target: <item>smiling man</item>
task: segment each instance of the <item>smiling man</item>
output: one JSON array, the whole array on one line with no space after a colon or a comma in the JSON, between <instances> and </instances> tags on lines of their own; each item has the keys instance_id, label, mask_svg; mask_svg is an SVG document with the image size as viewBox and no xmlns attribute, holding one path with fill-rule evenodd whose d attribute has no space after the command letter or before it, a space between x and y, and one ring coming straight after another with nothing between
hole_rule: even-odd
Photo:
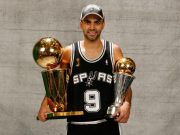
<instances>
[{"instance_id":1,"label":"smiling man","mask_svg":"<svg viewBox=\"0 0 180 135\"><path fill-rule=\"evenodd\" d=\"M105 18L102 9L98 5L90 4L83 8L81 13L80 20L80 27L82 30L84 35L84 39L68 46L64 49L64 53L62 57L61 68L70 68L71 70L70 80L69 80L67 93L68 99L68 109L73 111L74 110L83 110L85 115L81 116L71 117L67 118L68 125L67 128L68 129L67 134L70 135L120 135L118 122L121 123L127 123L130 113L132 91L130 87L128 91L123 104L116 113L114 119L105 118L107 109L112 103L114 99L114 92L113 90L114 86L113 75L114 65L117 60L123 57L122 51L119 46L113 43L101 38L101 33L104 28L105 24ZM40 108L38 117L42 121L46 121L46 114L48 110L47 102L47 98L45 97Z\"/></svg>"}]
</instances>

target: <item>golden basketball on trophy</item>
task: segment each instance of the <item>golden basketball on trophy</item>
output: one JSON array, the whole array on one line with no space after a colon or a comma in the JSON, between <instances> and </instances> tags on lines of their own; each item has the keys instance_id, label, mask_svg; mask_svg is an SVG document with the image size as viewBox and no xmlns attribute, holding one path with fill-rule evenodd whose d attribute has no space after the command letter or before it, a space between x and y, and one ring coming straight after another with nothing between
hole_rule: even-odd
<instances>
[{"instance_id":1,"label":"golden basketball on trophy","mask_svg":"<svg viewBox=\"0 0 180 135\"><path fill-rule=\"evenodd\" d=\"M55 68L60 64L61 60L61 57L63 53L63 48L61 44L57 39L50 37L44 37L46 38L42 38L34 45L33 52L33 57L36 63L41 67L45 69L45 70L41 72L46 92L46 95L48 99L48 105L52 113L48 113L47 115L47 119L57 119L64 118L72 116L81 115L83 115L83 111L67 111L67 86L69 79L69 69L67 69Z\"/></svg>"},{"instance_id":2,"label":"golden basketball on trophy","mask_svg":"<svg viewBox=\"0 0 180 135\"><path fill-rule=\"evenodd\" d=\"M118 73L125 73L131 75L135 72L135 70L136 66L134 62L131 58L122 58L118 60L115 65L115 72Z\"/></svg>"},{"instance_id":3,"label":"golden basketball on trophy","mask_svg":"<svg viewBox=\"0 0 180 135\"><path fill-rule=\"evenodd\" d=\"M40 39L35 45L33 49L33 57L36 63L43 68L49 69L48 68L52 69L53 67L50 66L57 66L60 61L61 56L63 52L63 48L59 41L54 38L49 37L45 37L45 38Z\"/></svg>"}]
</instances>

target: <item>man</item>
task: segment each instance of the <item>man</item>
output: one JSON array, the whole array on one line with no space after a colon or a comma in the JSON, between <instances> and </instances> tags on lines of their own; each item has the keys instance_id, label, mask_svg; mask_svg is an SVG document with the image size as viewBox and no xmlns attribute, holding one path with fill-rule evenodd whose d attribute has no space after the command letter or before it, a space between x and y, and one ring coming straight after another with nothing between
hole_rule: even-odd
<instances>
[{"instance_id":1,"label":"man","mask_svg":"<svg viewBox=\"0 0 180 135\"><path fill-rule=\"evenodd\" d=\"M123 57L122 52L118 45L112 43L101 38L100 36L103 29L105 25L105 20L102 9L96 5L90 4L83 8L81 13L80 22L80 28L82 29L84 36L84 40L76 42L69 46L64 49L64 53L62 57L61 68L67 68L67 67L71 69L71 74L68 86L68 108L73 111L74 110L83 110L85 115L81 116L71 117L67 119L68 125L68 135L101 135L99 134L108 135L119 135L119 128L118 123L126 123L128 120L130 114L132 91L130 87L128 91L123 104L119 109L114 115L114 119L109 119L105 117L108 106L112 104L114 96L113 87L114 87L113 76L113 70L115 62L119 59ZM38 116L39 120L45 121L47 116L45 115L49 110L47 103L47 98L45 97L41 105Z\"/></svg>"}]
</instances>

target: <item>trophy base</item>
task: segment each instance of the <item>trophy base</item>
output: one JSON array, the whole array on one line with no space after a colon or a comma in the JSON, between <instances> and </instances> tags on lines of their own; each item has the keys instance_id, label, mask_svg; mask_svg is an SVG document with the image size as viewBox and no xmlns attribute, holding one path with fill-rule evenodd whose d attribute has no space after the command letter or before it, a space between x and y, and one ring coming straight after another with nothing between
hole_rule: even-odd
<instances>
[{"instance_id":1,"label":"trophy base","mask_svg":"<svg viewBox=\"0 0 180 135\"><path fill-rule=\"evenodd\" d=\"M119 106L112 105L108 107L106 116L109 118L115 118L117 116L113 116L117 111L119 107Z\"/></svg>"},{"instance_id":2,"label":"trophy base","mask_svg":"<svg viewBox=\"0 0 180 135\"><path fill-rule=\"evenodd\" d=\"M47 116L47 120L52 119L61 119L69 117L77 116L82 115L84 115L84 112L82 111L71 111L69 112L58 112L48 113Z\"/></svg>"}]
</instances>

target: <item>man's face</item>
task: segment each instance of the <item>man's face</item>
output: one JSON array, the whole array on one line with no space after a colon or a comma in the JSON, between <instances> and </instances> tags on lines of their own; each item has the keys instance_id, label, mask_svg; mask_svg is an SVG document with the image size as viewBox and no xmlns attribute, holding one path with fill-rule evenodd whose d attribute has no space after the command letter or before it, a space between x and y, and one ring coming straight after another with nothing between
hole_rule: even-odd
<instances>
[{"instance_id":1,"label":"man's face","mask_svg":"<svg viewBox=\"0 0 180 135\"><path fill-rule=\"evenodd\" d=\"M104 22L101 18L96 15L88 15L88 16L84 18L85 19L80 22L80 26L83 31L84 35L85 38L91 41L94 41L100 38L101 31L103 30L104 26Z\"/></svg>"}]
</instances>

